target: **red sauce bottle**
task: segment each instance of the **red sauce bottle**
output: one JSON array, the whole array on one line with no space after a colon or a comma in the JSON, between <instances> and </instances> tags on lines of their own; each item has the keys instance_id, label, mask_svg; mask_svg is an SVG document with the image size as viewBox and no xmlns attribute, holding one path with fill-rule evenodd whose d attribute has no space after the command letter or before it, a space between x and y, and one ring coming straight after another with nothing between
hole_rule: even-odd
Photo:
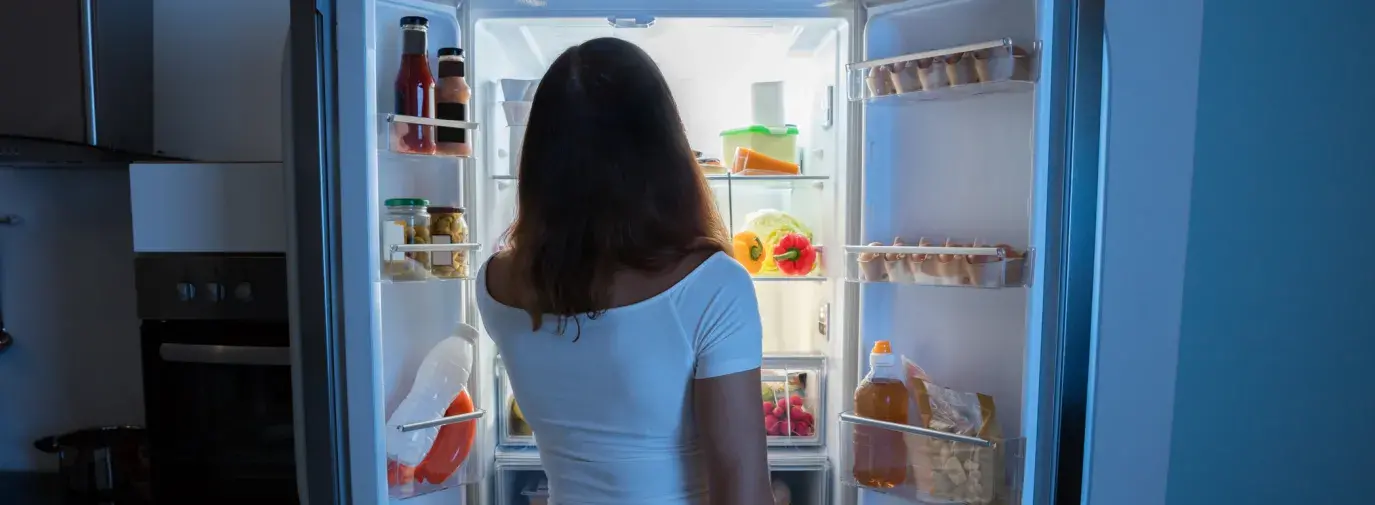
<instances>
[{"instance_id":1,"label":"red sauce bottle","mask_svg":"<svg viewBox=\"0 0 1375 505\"><path fill-rule=\"evenodd\" d=\"M400 20L403 38L403 51L395 83L395 114L430 118L436 118L435 99L435 80L430 71L427 58L427 18L408 15ZM420 154L436 154L435 128L431 126L392 122L392 151Z\"/></svg>"}]
</instances>

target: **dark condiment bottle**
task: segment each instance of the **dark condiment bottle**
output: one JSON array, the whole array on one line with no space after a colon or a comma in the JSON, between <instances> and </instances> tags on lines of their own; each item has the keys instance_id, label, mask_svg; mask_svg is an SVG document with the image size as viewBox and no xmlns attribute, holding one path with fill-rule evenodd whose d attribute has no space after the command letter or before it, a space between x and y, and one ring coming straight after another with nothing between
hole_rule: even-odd
<instances>
[{"instance_id":1,"label":"dark condiment bottle","mask_svg":"<svg viewBox=\"0 0 1375 505\"><path fill-rule=\"evenodd\" d=\"M401 19L403 50L395 84L395 114L436 119L435 81L428 66L427 53L427 19L419 16L408 16ZM401 152L421 154L433 154L437 151L433 126L392 122L392 150Z\"/></svg>"},{"instance_id":2,"label":"dark condiment bottle","mask_svg":"<svg viewBox=\"0 0 1375 505\"><path fill-rule=\"evenodd\" d=\"M436 90L438 119L467 121L467 108L471 95L471 90L465 79L465 62L462 48L441 48L438 53L439 57L438 69L439 79ZM473 152L467 138L468 133L465 129L448 127L438 127L436 134L438 145L437 153L458 156L470 156Z\"/></svg>"}]
</instances>

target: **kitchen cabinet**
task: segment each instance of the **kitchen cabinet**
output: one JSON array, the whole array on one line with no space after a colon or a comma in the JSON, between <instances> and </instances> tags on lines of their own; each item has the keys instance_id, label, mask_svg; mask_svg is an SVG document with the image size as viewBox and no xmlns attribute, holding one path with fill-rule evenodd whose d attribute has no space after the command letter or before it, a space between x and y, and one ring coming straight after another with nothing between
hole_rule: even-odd
<instances>
[{"instance_id":1,"label":"kitchen cabinet","mask_svg":"<svg viewBox=\"0 0 1375 505\"><path fill-rule=\"evenodd\" d=\"M153 107L155 152L162 155L199 161L228 162L280 162L282 158L282 68L289 23L288 3L277 0L155 0L153 17L154 35Z\"/></svg>"}]
</instances>

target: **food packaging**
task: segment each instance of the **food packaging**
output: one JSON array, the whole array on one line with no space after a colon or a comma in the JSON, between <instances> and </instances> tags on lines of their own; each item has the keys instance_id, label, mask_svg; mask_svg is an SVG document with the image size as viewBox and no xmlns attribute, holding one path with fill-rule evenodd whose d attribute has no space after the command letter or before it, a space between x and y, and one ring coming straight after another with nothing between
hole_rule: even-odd
<instances>
[{"instance_id":1,"label":"food packaging","mask_svg":"<svg viewBox=\"0 0 1375 505\"><path fill-rule=\"evenodd\" d=\"M980 82L990 82L1005 81L1012 78L1014 70L1014 60L1011 48L1005 47L994 48L974 52L974 65L977 76Z\"/></svg>"},{"instance_id":2,"label":"food packaging","mask_svg":"<svg viewBox=\"0 0 1375 505\"><path fill-rule=\"evenodd\" d=\"M940 284L940 279L936 272L937 261L934 259L934 255L926 254L911 254L908 259L909 268L913 275L913 282L920 284ZM926 247L931 245L927 238L923 237L919 241L918 246Z\"/></svg>"},{"instance_id":3,"label":"food packaging","mask_svg":"<svg viewBox=\"0 0 1375 505\"><path fill-rule=\"evenodd\" d=\"M977 82L970 53L962 53L950 55L945 57L946 71L949 83L952 86L967 84Z\"/></svg>"},{"instance_id":4,"label":"food packaging","mask_svg":"<svg viewBox=\"0 0 1375 505\"><path fill-rule=\"evenodd\" d=\"M936 57L916 61L917 70L917 74L923 90L932 90L943 87L948 86L948 78L945 67L947 65L943 59Z\"/></svg>"},{"instance_id":5,"label":"food packaging","mask_svg":"<svg viewBox=\"0 0 1375 505\"><path fill-rule=\"evenodd\" d=\"M737 147L734 152L734 157L731 172L740 175L798 175L801 167L795 163L776 158L747 147Z\"/></svg>"},{"instance_id":6,"label":"food packaging","mask_svg":"<svg viewBox=\"0 0 1375 505\"><path fill-rule=\"evenodd\" d=\"M1007 255L1005 259L1004 280L1004 285L1009 286L1020 286L1024 284L1025 280L1026 256L1025 252L1019 251L1006 244L998 244L997 247L1003 247L1007 251Z\"/></svg>"},{"instance_id":7,"label":"food packaging","mask_svg":"<svg viewBox=\"0 0 1375 505\"><path fill-rule=\"evenodd\" d=\"M907 389L918 414L914 422L920 427L954 434L976 437L995 443L990 447L919 436L905 436L909 464L915 487L921 492L937 499L969 504L992 504L1005 490L1005 450L993 398L985 394L954 391L933 382L919 366L904 357L903 362Z\"/></svg>"},{"instance_id":8,"label":"food packaging","mask_svg":"<svg viewBox=\"0 0 1375 505\"><path fill-rule=\"evenodd\" d=\"M878 253L860 253L857 258L860 276L862 280L872 282L883 282L889 280L883 258L884 254ZM880 246L884 244L878 242L871 242L868 246Z\"/></svg>"},{"instance_id":9,"label":"food packaging","mask_svg":"<svg viewBox=\"0 0 1375 505\"><path fill-rule=\"evenodd\" d=\"M722 152L724 156L734 156L739 148L747 148L764 155L781 161L794 164L798 163L797 154L797 138L799 134L798 128L793 125L775 126L751 125L749 126L722 131L720 135L722 142Z\"/></svg>"},{"instance_id":10,"label":"food packaging","mask_svg":"<svg viewBox=\"0 0 1375 505\"><path fill-rule=\"evenodd\" d=\"M995 256L973 255L965 255L964 266L970 284L975 286L989 288L1003 287L1003 269L1005 262L1003 258ZM983 247L976 241L973 247Z\"/></svg>"},{"instance_id":11,"label":"food packaging","mask_svg":"<svg viewBox=\"0 0 1375 505\"><path fill-rule=\"evenodd\" d=\"M915 62L899 62L891 65L890 76L891 83L897 93L904 93L918 91L922 89L921 82L917 75L917 68Z\"/></svg>"},{"instance_id":12,"label":"food packaging","mask_svg":"<svg viewBox=\"0 0 1375 505\"><path fill-rule=\"evenodd\" d=\"M965 255L959 254L938 254L936 257L936 266L935 271L937 278L937 284L944 285L955 285L968 284L965 271L963 264ZM963 247L959 244L956 244L947 239L944 247Z\"/></svg>"},{"instance_id":13,"label":"food packaging","mask_svg":"<svg viewBox=\"0 0 1375 505\"><path fill-rule=\"evenodd\" d=\"M911 270L907 259L909 255L901 253L888 253L883 255L884 257L885 268L889 278L892 282L913 283L913 274ZM900 238L895 238L893 245L898 246L904 245Z\"/></svg>"},{"instance_id":14,"label":"food packaging","mask_svg":"<svg viewBox=\"0 0 1375 505\"><path fill-rule=\"evenodd\" d=\"M881 96L885 95L892 94L890 71L887 66L879 66L870 69L866 78L866 83L871 97Z\"/></svg>"},{"instance_id":15,"label":"food packaging","mask_svg":"<svg viewBox=\"0 0 1375 505\"><path fill-rule=\"evenodd\" d=\"M508 125L514 126L517 125L527 125L531 110L532 102L528 101L504 101L502 106Z\"/></svg>"},{"instance_id":16,"label":"food packaging","mask_svg":"<svg viewBox=\"0 0 1375 505\"><path fill-rule=\"evenodd\" d=\"M769 82L757 82L752 84L751 88L752 122L760 125L779 126L787 124L784 115L784 83L780 81L773 81Z\"/></svg>"}]
</instances>

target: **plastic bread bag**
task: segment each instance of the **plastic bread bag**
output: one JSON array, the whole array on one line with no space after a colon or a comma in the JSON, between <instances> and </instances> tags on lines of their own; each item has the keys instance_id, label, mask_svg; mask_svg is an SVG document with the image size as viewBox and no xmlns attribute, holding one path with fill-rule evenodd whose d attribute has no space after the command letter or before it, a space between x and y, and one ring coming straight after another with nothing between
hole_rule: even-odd
<instances>
[{"instance_id":1,"label":"plastic bread bag","mask_svg":"<svg viewBox=\"0 0 1375 505\"><path fill-rule=\"evenodd\" d=\"M918 417L914 421L918 426L948 433L976 437L993 442L991 447L919 436L905 436L914 486L923 494L939 500L947 500L970 504L990 504L1004 492L999 492L1007 483L1005 478L1003 437L997 419L993 399L988 395L955 391L934 383L918 365L904 356L903 362L907 387Z\"/></svg>"}]
</instances>

